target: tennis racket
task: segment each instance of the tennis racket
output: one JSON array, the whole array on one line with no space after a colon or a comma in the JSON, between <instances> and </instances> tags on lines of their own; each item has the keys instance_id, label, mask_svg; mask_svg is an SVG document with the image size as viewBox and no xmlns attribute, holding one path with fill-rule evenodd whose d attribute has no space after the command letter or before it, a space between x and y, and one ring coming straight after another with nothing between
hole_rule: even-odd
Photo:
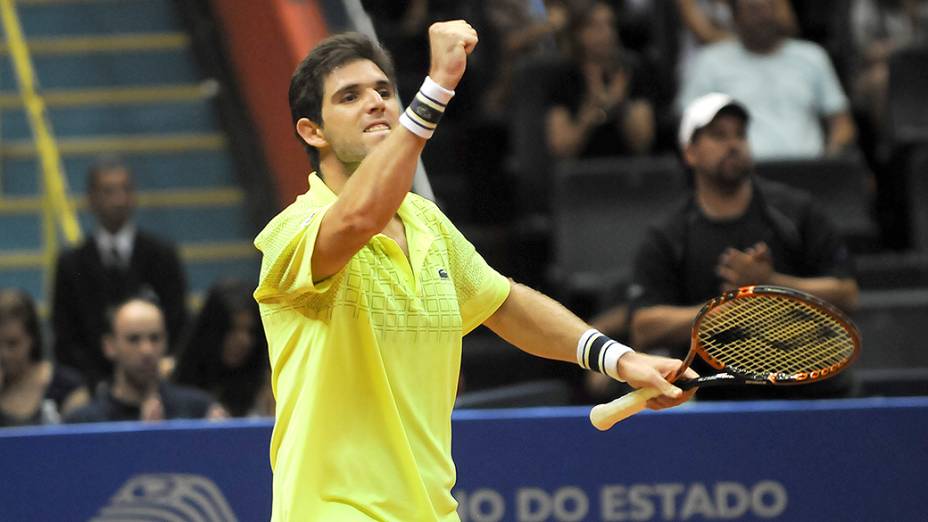
<instances>
[{"instance_id":1,"label":"tennis racket","mask_svg":"<svg viewBox=\"0 0 928 522\"><path fill-rule=\"evenodd\" d=\"M833 306L811 295L792 289L773 286L747 286L728 292L707 302L695 317L692 328L690 350L681 367L668 379L684 391L696 387L745 384L758 385L794 385L812 383L834 376L854 361L861 350L860 334L850 319ZM661 394L656 388L642 388L608 403L595 406L590 413L591 422L598 430L607 430L616 423L642 410L648 400ZM677 380L692 363L697 355L721 372L693 379Z\"/></svg>"}]
</instances>

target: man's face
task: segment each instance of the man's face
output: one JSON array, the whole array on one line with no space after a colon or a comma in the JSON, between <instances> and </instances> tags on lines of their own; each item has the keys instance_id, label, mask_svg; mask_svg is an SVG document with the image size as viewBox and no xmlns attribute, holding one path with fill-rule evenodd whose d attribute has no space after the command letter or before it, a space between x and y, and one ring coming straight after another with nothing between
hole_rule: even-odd
<instances>
[{"instance_id":1,"label":"man's face","mask_svg":"<svg viewBox=\"0 0 928 522\"><path fill-rule=\"evenodd\" d=\"M770 49L778 43L782 35L777 19L774 0L736 0L737 6L735 20L740 38L748 48L762 51Z\"/></svg>"},{"instance_id":2,"label":"man's face","mask_svg":"<svg viewBox=\"0 0 928 522\"><path fill-rule=\"evenodd\" d=\"M698 131L694 139L687 148L684 155L687 162L697 176L719 187L735 187L748 177L752 169L752 160L746 133L746 123L740 115L721 112L707 125Z\"/></svg>"},{"instance_id":3,"label":"man's face","mask_svg":"<svg viewBox=\"0 0 928 522\"><path fill-rule=\"evenodd\" d=\"M111 232L116 232L130 219L135 207L135 194L131 176L125 168L114 168L96 173L95 178L95 183L89 194L89 203L92 211L102 227Z\"/></svg>"},{"instance_id":4,"label":"man's face","mask_svg":"<svg viewBox=\"0 0 928 522\"><path fill-rule=\"evenodd\" d=\"M122 371L131 385L139 389L146 389L159 380L159 363L166 350L167 336L162 313L155 305L142 301L133 301L121 307L114 318L113 332L104 339L104 347L106 354L114 363L118 371Z\"/></svg>"},{"instance_id":5,"label":"man's face","mask_svg":"<svg viewBox=\"0 0 928 522\"><path fill-rule=\"evenodd\" d=\"M383 71L369 60L357 60L336 68L325 78L322 108L322 131L329 147L342 164L357 164L397 126L400 110L393 86Z\"/></svg>"}]
</instances>

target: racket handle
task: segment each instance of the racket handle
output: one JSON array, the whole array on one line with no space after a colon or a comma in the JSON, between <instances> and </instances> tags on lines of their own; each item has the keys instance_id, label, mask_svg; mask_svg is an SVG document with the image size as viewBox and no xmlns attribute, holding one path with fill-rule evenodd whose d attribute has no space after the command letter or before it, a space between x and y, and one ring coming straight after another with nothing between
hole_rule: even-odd
<instances>
[{"instance_id":1,"label":"racket handle","mask_svg":"<svg viewBox=\"0 0 928 522\"><path fill-rule=\"evenodd\" d=\"M661 394L659 390L655 388L642 388L627 394L606 404L600 404L593 407L590 413L590 419L593 426L602 431L608 430L615 424L641 411L645 406L648 400Z\"/></svg>"}]
</instances>

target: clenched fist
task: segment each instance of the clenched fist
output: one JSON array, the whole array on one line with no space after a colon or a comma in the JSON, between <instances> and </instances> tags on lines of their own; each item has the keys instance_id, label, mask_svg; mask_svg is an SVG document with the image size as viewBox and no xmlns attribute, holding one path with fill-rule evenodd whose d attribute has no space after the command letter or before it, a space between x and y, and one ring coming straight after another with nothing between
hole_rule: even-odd
<instances>
[{"instance_id":1,"label":"clenched fist","mask_svg":"<svg viewBox=\"0 0 928 522\"><path fill-rule=\"evenodd\" d=\"M431 62L429 76L437 83L448 90L454 90L462 77L466 68L467 57L473 50L477 44L478 40L477 32L465 21L459 20L444 22L436 22L429 27L430 57Z\"/></svg>"}]
</instances>

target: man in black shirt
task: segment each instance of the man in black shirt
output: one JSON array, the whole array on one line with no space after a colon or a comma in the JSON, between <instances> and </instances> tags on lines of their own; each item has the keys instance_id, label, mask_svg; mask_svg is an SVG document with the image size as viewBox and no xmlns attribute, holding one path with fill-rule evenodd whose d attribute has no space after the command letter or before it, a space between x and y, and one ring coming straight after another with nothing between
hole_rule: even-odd
<instances>
[{"instance_id":1,"label":"man in black shirt","mask_svg":"<svg viewBox=\"0 0 928 522\"><path fill-rule=\"evenodd\" d=\"M100 385L92 402L65 418L65 422L90 422L136 420L153 421L176 418L223 418L227 416L224 410L203 391L173 384L162 380L159 371L159 364L167 346L167 334L163 313L156 303L140 298L133 298L114 308L109 325L111 329L104 335L103 346L106 357L114 363L114 373L111 385Z\"/></svg>"},{"instance_id":2,"label":"man in black shirt","mask_svg":"<svg viewBox=\"0 0 928 522\"><path fill-rule=\"evenodd\" d=\"M687 200L672 210L670 214L651 227L636 256L632 282L630 286L632 345L653 351L668 350L673 356L682 357L687 353L692 321L705 301L729 289L744 285L765 284L790 287L816 295L849 312L856 307L858 292L846 246L827 217L813 203L808 194L777 184L754 179L752 159L747 140L748 111L739 103L723 94L709 94L690 103L682 118L679 138L685 164L692 170L694 190ZM804 387L782 389L708 388L698 393L699 398L732 398L836 396L849 392L850 380L846 377ZM711 373L708 368L693 364L698 374Z\"/></svg>"}]
</instances>

